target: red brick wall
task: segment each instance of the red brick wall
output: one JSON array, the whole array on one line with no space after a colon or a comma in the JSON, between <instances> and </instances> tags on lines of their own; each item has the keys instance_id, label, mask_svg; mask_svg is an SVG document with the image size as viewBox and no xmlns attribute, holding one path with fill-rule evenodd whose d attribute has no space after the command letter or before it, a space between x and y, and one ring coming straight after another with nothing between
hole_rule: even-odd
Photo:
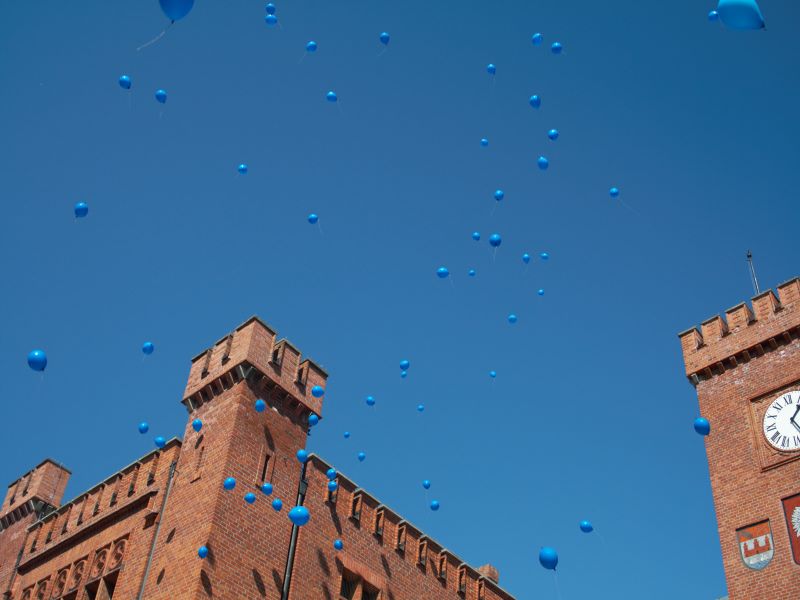
<instances>
[{"instance_id":1,"label":"red brick wall","mask_svg":"<svg viewBox=\"0 0 800 600\"><path fill-rule=\"evenodd\" d=\"M773 450L762 435L762 419L769 402L784 391L800 388L800 307L797 280L779 287L781 306L770 291L755 298L753 314L744 304L728 311L726 320L715 318L704 323L702 336L693 330L681 334L688 376L695 379L701 414L711 422L711 433L705 440L729 595L732 600L747 600L759 598L792 599L800 598L800 566L794 562L781 500L800 491L800 452L783 453ZM747 568L742 561L736 538L736 530L766 519L770 520L774 544L774 558L765 569L758 571Z\"/></svg>"}]
</instances>

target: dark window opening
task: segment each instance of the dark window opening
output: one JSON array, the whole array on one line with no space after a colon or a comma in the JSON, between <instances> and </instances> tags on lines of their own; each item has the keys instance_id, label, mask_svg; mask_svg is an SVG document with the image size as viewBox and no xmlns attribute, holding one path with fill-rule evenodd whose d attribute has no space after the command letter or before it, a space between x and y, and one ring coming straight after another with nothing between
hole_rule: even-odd
<instances>
[{"instance_id":1,"label":"dark window opening","mask_svg":"<svg viewBox=\"0 0 800 600\"><path fill-rule=\"evenodd\" d=\"M270 454L265 452L265 455L260 475L260 481L263 483L267 481L268 470L269 462L271 457Z\"/></svg>"},{"instance_id":2,"label":"dark window opening","mask_svg":"<svg viewBox=\"0 0 800 600\"><path fill-rule=\"evenodd\" d=\"M353 600L357 591L359 580L356 575L344 569L342 576L339 596L343 600Z\"/></svg>"},{"instance_id":3,"label":"dark window opening","mask_svg":"<svg viewBox=\"0 0 800 600\"><path fill-rule=\"evenodd\" d=\"M373 587L368 584L364 583L362 591L362 597L361 595L362 600L378 600L380 592L378 589Z\"/></svg>"}]
</instances>

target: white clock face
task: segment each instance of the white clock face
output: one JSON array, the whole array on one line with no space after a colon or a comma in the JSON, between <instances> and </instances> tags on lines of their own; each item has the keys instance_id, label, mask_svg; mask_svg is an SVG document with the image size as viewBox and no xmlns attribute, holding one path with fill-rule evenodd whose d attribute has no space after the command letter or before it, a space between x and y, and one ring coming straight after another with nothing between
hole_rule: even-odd
<instances>
[{"instance_id":1,"label":"white clock face","mask_svg":"<svg viewBox=\"0 0 800 600\"><path fill-rule=\"evenodd\" d=\"M766 439L770 445L781 451L793 451L800 450L800 390L787 392L772 400L764 415L763 424L763 431Z\"/></svg>"}]
</instances>

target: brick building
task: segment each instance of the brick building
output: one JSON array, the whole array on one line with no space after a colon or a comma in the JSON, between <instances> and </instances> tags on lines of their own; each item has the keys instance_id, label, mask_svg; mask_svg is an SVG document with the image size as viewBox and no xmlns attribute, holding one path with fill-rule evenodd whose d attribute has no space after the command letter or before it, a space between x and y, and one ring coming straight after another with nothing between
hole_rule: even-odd
<instances>
[{"instance_id":1,"label":"brick building","mask_svg":"<svg viewBox=\"0 0 800 600\"><path fill-rule=\"evenodd\" d=\"M321 415L322 401L311 394L313 386L325 384L327 374L255 317L193 359L183 400L189 414L183 440L174 439L127 466L66 504L60 504L70 471L48 459L10 485L0 510L0 592L4 600L248 599L315 600L513 600L511 595L498 586L498 571L489 565L475 569L339 473L337 491L328 491L328 463L313 454L303 466L295 456L305 446L310 414ZM302 504L311 512L310 523L296 528L286 516L291 507ZM222 483L230 475L238 480L234 491L224 491ZM248 491L260 497L251 505L242 500ZM275 511L270 503L276 497L283 500L283 510ZM259 413L254 407L258 398L266 401L267 409ZM260 491L265 481L274 485L271 496ZM345 548L336 552L332 540L342 538ZM196 433L190 423L198 417L204 424ZM200 560L197 551L205 544L209 556Z\"/></svg>"},{"instance_id":2,"label":"brick building","mask_svg":"<svg viewBox=\"0 0 800 600\"><path fill-rule=\"evenodd\" d=\"M711 431L705 441L729 596L733 600L771 599L796 600L800 597L800 427L800 279L795 278L777 287L777 296L769 290L752 298L752 309L744 302L726 311L725 317L715 316L703 322L700 331L693 327L680 335L687 376L696 389L702 415L711 422Z\"/></svg>"}]
</instances>

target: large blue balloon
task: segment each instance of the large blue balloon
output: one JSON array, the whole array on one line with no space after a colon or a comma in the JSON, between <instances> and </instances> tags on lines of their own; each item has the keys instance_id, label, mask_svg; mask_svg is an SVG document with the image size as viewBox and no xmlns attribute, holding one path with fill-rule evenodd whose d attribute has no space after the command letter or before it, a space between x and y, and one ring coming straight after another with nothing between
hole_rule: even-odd
<instances>
[{"instance_id":1,"label":"large blue balloon","mask_svg":"<svg viewBox=\"0 0 800 600\"><path fill-rule=\"evenodd\" d=\"M410 366L410 361L406 359L402 359L404 360L401 360L399 365L401 370L407 370Z\"/></svg>"},{"instance_id":2,"label":"large blue balloon","mask_svg":"<svg viewBox=\"0 0 800 600\"><path fill-rule=\"evenodd\" d=\"M548 132L548 138L553 141L555 141L559 136L559 131L556 129L550 129Z\"/></svg>"},{"instance_id":3,"label":"large blue balloon","mask_svg":"<svg viewBox=\"0 0 800 600\"><path fill-rule=\"evenodd\" d=\"M154 444L155 444L157 448L161 449L166 445L166 441L164 437L162 436L156 436L154 439Z\"/></svg>"},{"instance_id":4,"label":"large blue balloon","mask_svg":"<svg viewBox=\"0 0 800 600\"><path fill-rule=\"evenodd\" d=\"M337 481L329 481L327 484L328 490L332 493L336 491L338 489L338 485Z\"/></svg>"},{"instance_id":5,"label":"large blue balloon","mask_svg":"<svg viewBox=\"0 0 800 600\"><path fill-rule=\"evenodd\" d=\"M149 425L147 422L143 421L138 426L138 431L142 434L146 434L149 430Z\"/></svg>"},{"instance_id":6,"label":"large blue balloon","mask_svg":"<svg viewBox=\"0 0 800 600\"><path fill-rule=\"evenodd\" d=\"M586 520L582 520L579 525L581 531L585 533L589 533L593 531L593 526L590 521Z\"/></svg>"},{"instance_id":7,"label":"large blue balloon","mask_svg":"<svg viewBox=\"0 0 800 600\"><path fill-rule=\"evenodd\" d=\"M271 26L277 24L278 20L277 16L274 14L267 14L265 17L265 23Z\"/></svg>"},{"instance_id":8,"label":"large blue balloon","mask_svg":"<svg viewBox=\"0 0 800 600\"><path fill-rule=\"evenodd\" d=\"M261 399L257 399L254 405L256 412L262 412L266 409L266 404L264 400Z\"/></svg>"},{"instance_id":9,"label":"large blue balloon","mask_svg":"<svg viewBox=\"0 0 800 600\"><path fill-rule=\"evenodd\" d=\"M493 64L491 63L487 65L487 72L491 75L495 75L496 71L496 66Z\"/></svg>"},{"instance_id":10,"label":"large blue balloon","mask_svg":"<svg viewBox=\"0 0 800 600\"><path fill-rule=\"evenodd\" d=\"M244 163L242 163L238 165L237 170L240 174L244 175L248 173L248 165Z\"/></svg>"},{"instance_id":11,"label":"large blue balloon","mask_svg":"<svg viewBox=\"0 0 800 600\"><path fill-rule=\"evenodd\" d=\"M202 429L203 423L201 419L198 418L193 420L192 425L193 428L195 432L199 432Z\"/></svg>"},{"instance_id":12,"label":"large blue balloon","mask_svg":"<svg viewBox=\"0 0 800 600\"><path fill-rule=\"evenodd\" d=\"M489 141L488 138L481 138L480 143L480 144L482 147L486 147L489 145Z\"/></svg>"},{"instance_id":13,"label":"large blue balloon","mask_svg":"<svg viewBox=\"0 0 800 600\"><path fill-rule=\"evenodd\" d=\"M265 482L260 486L261 492L265 495L271 495L273 491L273 486L270 482Z\"/></svg>"},{"instance_id":14,"label":"large blue balloon","mask_svg":"<svg viewBox=\"0 0 800 600\"><path fill-rule=\"evenodd\" d=\"M495 233L491 235L489 239L489 243L491 246L496 248L500 246L502 242L502 239L500 235L496 233Z\"/></svg>"},{"instance_id":15,"label":"large blue balloon","mask_svg":"<svg viewBox=\"0 0 800 600\"><path fill-rule=\"evenodd\" d=\"M319 418L316 414L312 413L313 414L310 414L308 418L308 422L309 426L316 426L319 422Z\"/></svg>"},{"instance_id":16,"label":"large blue balloon","mask_svg":"<svg viewBox=\"0 0 800 600\"><path fill-rule=\"evenodd\" d=\"M274 3L270 2L266 5L265 9L267 14L275 14L276 11L276 7Z\"/></svg>"},{"instance_id":17,"label":"large blue balloon","mask_svg":"<svg viewBox=\"0 0 800 600\"><path fill-rule=\"evenodd\" d=\"M375 400L373 396L370 395L365 398L365 401L368 406L374 406L375 404Z\"/></svg>"},{"instance_id":18,"label":"large blue balloon","mask_svg":"<svg viewBox=\"0 0 800 600\"><path fill-rule=\"evenodd\" d=\"M445 267L441 267L437 269L437 276L442 279L447 278L449 275L449 270Z\"/></svg>"},{"instance_id":19,"label":"large blue balloon","mask_svg":"<svg viewBox=\"0 0 800 600\"><path fill-rule=\"evenodd\" d=\"M318 46L316 42L312 40L313 41L309 41L306 45L306 51L310 53L316 52Z\"/></svg>"},{"instance_id":20,"label":"large blue balloon","mask_svg":"<svg viewBox=\"0 0 800 600\"><path fill-rule=\"evenodd\" d=\"M366 456L366 455L363 451L358 453L357 457L360 462L362 462L365 460Z\"/></svg>"},{"instance_id":21,"label":"large blue balloon","mask_svg":"<svg viewBox=\"0 0 800 600\"><path fill-rule=\"evenodd\" d=\"M167 99L167 93L166 91L162 89L158 89L155 93L155 97L158 102L164 104L166 103Z\"/></svg>"},{"instance_id":22,"label":"large blue balloon","mask_svg":"<svg viewBox=\"0 0 800 600\"><path fill-rule=\"evenodd\" d=\"M492 378L496 378L497 374L498 373L494 370L491 370L489 373L490 377Z\"/></svg>"},{"instance_id":23,"label":"large blue balloon","mask_svg":"<svg viewBox=\"0 0 800 600\"><path fill-rule=\"evenodd\" d=\"M74 207L74 213L76 218L82 218L87 216L89 208L87 203L83 202L77 202Z\"/></svg>"},{"instance_id":24,"label":"large blue balloon","mask_svg":"<svg viewBox=\"0 0 800 600\"><path fill-rule=\"evenodd\" d=\"M507 319L510 324L514 324L517 322L518 318L514 313L508 315Z\"/></svg>"},{"instance_id":25,"label":"large blue balloon","mask_svg":"<svg viewBox=\"0 0 800 600\"><path fill-rule=\"evenodd\" d=\"M752 30L763 29L765 25L763 17L759 7L755 0L719 0L717 10L719 17L725 26L732 29L741 30Z\"/></svg>"},{"instance_id":26,"label":"large blue balloon","mask_svg":"<svg viewBox=\"0 0 800 600\"><path fill-rule=\"evenodd\" d=\"M30 368L36 371L43 372L47 365L47 358L45 352L37 349L32 351L28 354L27 361Z\"/></svg>"},{"instance_id":27,"label":"large blue balloon","mask_svg":"<svg viewBox=\"0 0 800 600\"><path fill-rule=\"evenodd\" d=\"M616 187L612 187L609 191L609 194L611 198L616 198L620 195L620 190Z\"/></svg>"},{"instance_id":28,"label":"large blue balloon","mask_svg":"<svg viewBox=\"0 0 800 600\"><path fill-rule=\"evenodd\" d=\"M343 548L343 543L341 539L336 539L333 544L334 548L337 550L342 550Z\"/></svg>"},{"instance_id":29,"label":"large blue balloon","mask_svg":"<svg viewBox=\"0 0 800 600\"><path fill-rule=\"evenodd\" d=\"M144 343L142 347L142 351L145 355L149 355L153 353L154 349L154 345L153 343L148 341Z\"/></svg>"},{"instance_id":30,"label":"large blue balloon","mask_svg":"<svg viewBox=\"0 0 800 600\"><path fill-rule=\"evenodd\" d=\"M337 475L337 471L333 468L329 468L326 473L327 478L332 481L332 480L336 479Z\"/></svg>"},{"instance_id":31,"label":"large blue balloon","mask_svg":"<svg viewBox=\"0 0 800 600\"><path fill-rule=\"evenodd\" d=\"M208 548L205 546L201 546L198 550L198 557L202 559L205 559L208 555Z\"/></svg>"},{"instance_id":32,"label":"large blue balloon","mask_svg":"<svg viewBox=\"0 0 800 600\"><path fill-rule=\"evenodd\" d=\"M318 222L319 218L317 214L316 213L312 213L308 215L307 219L310 224L315 224Z\"/></svg>"},{"instance_id":33,"label":"large blue balloon","mask_svg":"<svg viewBox=\"0 0 800 600\"><path fill-rule=\"evenodd\" d=\"M555 570L558 563L558 555L555 549L550 547L541 547L539 554L539 561L542 566L547 569Z\"/></svg>"},{"instance_id":34,"label":"large blue balloon","mask_svg":"<svg viewBox=\"0 0 800 600\"><path fill-rule=\"evenodd\" d=\"M256 500L256 496L253 492L249 492L245 494L244 499L248 504L253 504Z\"/></svg>"},{"instance_id":35,"label":"large blue balloon","mask_svg":"<svg viewBox=\"0 0 800 600\"><path fill-rule=\"evenodd\" d=\"M187 15L191 10L195 0L159 0L160 7L166 16L173 22L179 20Z\"/></svg>"},{"instance_id":36,"label":"large blue balloon","mask_svg":"<svg viewBox=\"0 0 800 600\"><path fill-rule=\"evenodd\" d=\"M703 436L708 436L711 428L710 423L706 418L702 417L698 417L694 422L694 428L697 433Z\"/></svg>"},{"instance_id":37,"label":"large blue balloon","mask_svg":"<svg viewBox=\"0 0 800 600\"><path fill-rule=\"evenodd\" d=\"M304 449L299 449L296 454L297 460L301 463L306 463L308 460L308 452Z\"/></svg>"},{"instance_id":38,"label":"large blue balloon","mask_svg":"<svg viewBox=\"0 0 800 600\"><path fill-rule=\"evenodd\" d=\"M427 480L423 480L422 485L425 490L430 489L431 485L431 483L430 481L426 479Z\"/></svg>"},{"instance_id":39,"label":"large blue balloon","mask_svg":"<svg viewBox=\"0 0 800 600\"><path fill-rule=\"evenodd\" d=\"M333 91L329 91L326 95L326 99L330 102L335 103L333 102L337 102L338 98L337 94Z\"/></svg>"},{"instance_id":40,"label":"large blue balloon","mask_svg":"<svg viewBox=\"0 0 800 600\"><path fill-rule=\"evenodd\" d=\"M543 35L540 33L536 33L532 36L531 41L534 46L538 46L542 44L543 40Z\"/></svg>"},{"instance_id":41,"label":"large blue balloon","mask_svg":"<svg viewBox=\"0 0 800 600\"><path fill-rule=\"evenodd\" d=\"M527 253L523 253L522 258L523 262L526 264L528 264L529 263L531 258L529 254Z\"/></svg>"},{"instance_id":42,"label":"large blue balloon","mask_svg":"<svg viewBox=\"0 0 800 600\"><path fill-rule=\"evenodd\" d=\"M476 270L474 269L469 269L468 274L471 277L475 277L476 275Z\"/></svg>"},{"instance_id":43,"label":"large blue balloon","mask_svg":"<svg viewBox=\"0 0 800 600\"><path fill-rule=\"evenodd\" d=\"M424 412L425 406L424 408L424 404L418 404L417 407L417 411L421 413L422 412Z\"/></svg>"},{"instance_id":44,"label":"large blue balloon","mask_svg":"<svg viewBox=\"0 0 800 600\"><path fill-rule=\"evenodd\" d=\"M549 161L546 157L542 156L540 156L537 161L537 164L540 170L546 170L549 166Z\"/></svg>"},{"instance_id":45,"label":"large blue balloon","mask_svg":"<svg viewBox=\"0 0 800 600\"><path fill-rule=\"evenodd\" d=\"M559 54L562 52L563 48L562 44L558 42L554 42L551 46L551 52L554 54Z\"/></svg>"},{"instance_id":46,"label":"large blue balloon","mask_svg":"<svg viewBox=\"0 0 800 600\"><path fill-rule=\"evenodd\" d=\"M309 522L310 514L307 508L303 506L296 506L290 510L289 514L289 518L295 526L302 526Z\"/></svg>"},{"instance_id":47,"label":"large blue balloon","mask_svg":"<svg viewBox=\"0 0 800 600\"><path fill-rule=\"evenodd\" d=\"M131 78L127 75L123 75L119 78L118 82L121 88L126 89L126 90L131 88L132 84L132 82Z\"/></svg>"},{"instance_id":48,"label":"large blue balloon","mask_svg":"<svg viewBox=\"0 0 800 600\"><path fill-rule=\"evenodd\" d=\"M432 500L430 504L430 509L433 511L438 511L440 507L440 504L438 500Z\"/></svg>"},{"instance_id":49,"label":"large blue balloon","mask_svg":"<svg viewBox=\"0 0 800 600\"><path fill-rule=\"evenodd\" d=\"M313 386L311 392L313 397L317 398L321 398L324 395L325 391L323 387L318 385L314 385L316 386Z\"/></svg>"},{"instance_id":50,"label":"large blue balloon","mask_svg":"<svg viewBox=\"0 0 800 600\"><path fill-rule=\"evenodd\" d=\"M385 45L389 45L388 44L390 40L390 34L386 32L382 32L379 37L380 42Z\"/></svg>"},{"instance_id":51,"label":"large blue balloon","mask_svg":"<svg viewBox=\"0 0 800 600\"><path fill-rule=\"evenodd\" d=\"M529 99L529 103L532 107L537 109L540 108L541 104L541 98L537 95L532 95Z\"/></svg>"},{"instance_id":52,"label":"large blue balloon","mask_svg":"<svg viewBox=\"0 0 800 600\"><path fill-rule=\"evenodd\" d=\"M277 512L281 511L283 505L282 501L278 498L277 498L273 500L272 505L273 509Z\"/></svg>"},{"instance_id":53,"label":"large blue balloon","mask_svg":"<svg viewBox=\"0 0 800 600\"><path fill-rule=\"evenodd\" d=\"M500 189L497 189L494 194L494 196L495 200L499 202L499 201L503 200L504 196L504 191Z\"/></svg>"},{"instance_id":54,"label":"large blue balloon","mask_svg":"<svg viewBox=\"0 0 800 600\"><path fill-rule=\"evenodd\" d=\"M234 477L229 477L224 480L223 485L224 489L228 491L230 491L234 489L236 485L236 481Z\"/></svg>"}]
</instances>

